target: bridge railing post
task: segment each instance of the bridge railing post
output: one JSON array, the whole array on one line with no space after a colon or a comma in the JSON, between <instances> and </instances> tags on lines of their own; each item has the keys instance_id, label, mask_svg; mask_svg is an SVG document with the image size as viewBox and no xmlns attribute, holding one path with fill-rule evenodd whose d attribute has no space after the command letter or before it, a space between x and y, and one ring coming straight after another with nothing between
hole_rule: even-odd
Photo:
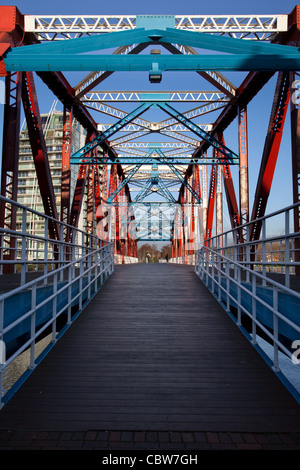
<instances>
[{"instance_id":1,"label":"bridge railing post","mask_svg":"<svg viewBox=\"0 0 300 470\"><path fill-rule=\"evenodd\" d=\"M290 211L286 210L285 213L285 265L286 263L285 272L285 285L290 288L290 265L289 267L290 259L290 241L289 237L290 233Z\"/></svg>"},{"instance_id":2,"label":"bridge railing post","mask_svg":"<svg viewBox=\"0 0 300 470\"><path fill-rule=\"evenodd\" d=\"M32 311L30 320L31 320L30 342L30 358L29 369L32 370L35 368L35 345L36 339L35 335L36 313L36 307L37 299L36 295L37 293L36 284L32 287L31 296L31 311Z\"/></svg>"},{"instance_id":3,"label":"bridge railing post","mask_svg":"<svg viewBox=\"0 0 300 470\"><path fill-rule=\"evenodd\" d=\"M4 300L0 300L0 409L4 406L3 403L3 397L6 391L4 385L4 374L6 358L5 345L3 338L4 320Z\"/></svg>"},{"instance_id":4,"label":"bridge railing post","mask_svg":"<svg viewBox=\"0 0 300 470\"><path fill-rule=\"evenodd\" d=\"M278 345L279 341L278 317L278 290L276 286L274 286L273 289L273 312L274 310L273 317L273 369L278 372L280 371L279 362L279 349Z\"/></svg>"},{"instance_id":5,"label":"bridge railing post","mask_svg":"<svg viewBox=\"0 0 300 470\"><path fill-rule=\"evenodd\" d=\"M26 209L23 209L22 216L22 236L21 241L22 239L21 252L21 285L24 285L26 280L27 263L27 213Z\"/></svg>"},{"instance_id":6,"label":"bridge railing post","mask_svg":"<svg viewBox=\"0 0 300 470\"><path fill-rule=\"evenodd\" d=\"M256 333L256 310L257 306L256 295L257 288L256 290L256 276L254 271L252 274L252 308L251 312L252 324L252 344L257 344Z\"/></svg>"}]
</instances>

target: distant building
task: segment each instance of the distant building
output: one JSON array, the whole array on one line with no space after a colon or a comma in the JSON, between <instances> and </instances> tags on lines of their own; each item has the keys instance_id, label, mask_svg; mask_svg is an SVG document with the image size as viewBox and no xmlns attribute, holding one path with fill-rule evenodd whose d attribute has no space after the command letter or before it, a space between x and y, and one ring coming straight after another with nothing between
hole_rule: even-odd
<instances>
[{"instance_id":1,"label":"distant building","mask_svg":"<svg viewBox=\"0 0 300 470\"><path fill-rule=\"evenodd\" d=\"M20 134L19 162L18 181L18 202L38 212L44 213L44 209L41 197L29 139L28 131L26 123L22 127ZM62 155L63 123L63 112L59 111L54 111L47 114L42 114L41 116L50 167L58 212L60 217L61 195ZM86 132L78 122L73 119L72 132L72 153L81 148L85 143ZM44 220L33 214L31 214L27 221L27 233L33 233L44 236ZM78 174L78 166L75 165L71 167L71 202L73 196ZM21 230L22 226L21 214L17 214L17 230ZM81 215L80 227L84 228L84 223Z\"/></svg>"}]
</instances>

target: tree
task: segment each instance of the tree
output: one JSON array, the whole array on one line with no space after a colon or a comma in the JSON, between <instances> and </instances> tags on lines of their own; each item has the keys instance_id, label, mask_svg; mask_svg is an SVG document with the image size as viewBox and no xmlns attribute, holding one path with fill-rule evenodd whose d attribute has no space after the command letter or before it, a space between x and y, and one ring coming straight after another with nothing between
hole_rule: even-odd
<instances>
[{"instance_id":1,"label":"tree","mask_svg":"<svg viewBox=\"0 0 300 470\"><path fill-rule=\"evenodd\" d=\"M160 259L165 259L165 258L168 252L169 258L170 260L171 255L171 244L165 245L163 246L161 250L160 251L154 243L153 244L145 243L138 248L138 258L139 262L146 262L147 253L150 255L148 259L148 262L159 262Z\"/></svg>"}]
</instances>

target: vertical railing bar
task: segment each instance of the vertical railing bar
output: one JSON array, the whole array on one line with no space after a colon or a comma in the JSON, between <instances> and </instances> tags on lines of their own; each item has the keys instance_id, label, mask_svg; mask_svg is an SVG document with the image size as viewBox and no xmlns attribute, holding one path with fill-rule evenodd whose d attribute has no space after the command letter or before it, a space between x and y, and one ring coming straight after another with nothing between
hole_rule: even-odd
<instances>
[{"instance_id":1,"label":"vertical railing bar","mask_svg":"<svg viewBox=\"0 0 300 470\"><path fill-rule=\"evenodd\" d=\"M21 241L22 239L21 256L21 285L24 285L26 281L26 250L27 238L26 240L27 229L26 225L27 221L27 210L23 208L22 215L22 236Z\"/></svg>"},{"instance_id":2,"label":"vertical railing bar","mask_svg":"<svg viewBox=\"0 0 300 470\"><path fill-rule=\"evenodd\" d=\"M262 271L264 278L262 282L262 285L266 285L266 243L266 218L264 218L262 222L262 263L263 261L262 267Z\"/></svg>"},{"instance_id":3,"label":"vertical railing bar","mask_svg":"<svg viewBox=\"0 0 300 470\"><path fill-rule=\"evenodd\" d=\"M252 342L255 346L257 344L256 333L256 310L257 306L256 295L256 276L254 272L253 271L252 278Z\"/></svg>"},{"instance_id":4,"label":"vertical railing bar","mask_svg":"<svg viewBox=\"0 0 300 470\"><path fill-rule=\"evenodd\" d=\"M230 281L229 277L230 271L230 266L228 258L226 261L226 308L228 313L230 310L230 295L229 297L230 289Z\"/></svg>"},{"instance_id":5,"label":"vertical railing bar","mask_svg":"<svg viewBox=\"0 0 300 470\"><path fill-rule=\"evenodd\" d=\"M276 286L273 286L273 335L274 339L273 346L274 353L273 362L273 366L274 370L278 372L280 371L279 364L279 353L278 342L279 338L278 321L278 317L276 313L278 310L278 290Z\"/></svg>"},{"instance_id":6,"label":"vertical railing bar","mask_svg":"<svg viewBox=\"0 0 300 470\"><path fill-rule=\"evenodd\" d=\"M44 239L45 237L44 244L44 274L45 276L48 272L48 255L49 251L48 232L48 218L45 219L44 234ZM47 282L47 278L44 279L44 284L48 283Z\"/></svg>"},{"instance_id":7,"label":"vertical railing bar","mask_svg":"<svg viewBox=\"0 0 300 470\"><path fill-rule=\"evenodd\" d=\"M2 298L0 301L0 343L1 341L0 348L0 400L0 410L3 406L3 397L5 393L4 384L4 379L5 361L2 360L5 353L6 352L1 349L5 347L5 345L3 337L4 321L4 301Z\"/></svg>"},{"instance_id":8,"label":"vertical railing bar","mask_svg":"<svg viewBox=\"0 0 300 470\"><path fill-rule=\"evenodd\" d=\"M72 290L72 279L73 265L69 265L68 270L68 315L67 321L70 326L71 323L71 308Z\"/></svg>"},{"instance_id":9,"label":"vertical railing bar","mask_svg":"<svg viewBox=\"0 0 300 470\"><path fill-rule=\"evenodd\" d=\"M31 340L30 349L30 364L29 369L32 370L35 368L35 338L36 316L36 311L37 295L36 297L37 291L37 287L35 283L32 287L31 296L31 308L32 312L31 317L31 331L30 336Z\"/></svg>"},{"instance_id":10,"label":"vertical railing bar","mask_svg":"<svg viewBox=\"0 0 300 470\"><path fill-rule=\"evenodd\" d=\"M287 209L285 212L285 267L285 283L286 287L290 287L290 270L289 265L290 261L290 257L289 236L290 232L289 221L289 212Z\"/></svg>"},{"instance_id":11,"label":"vertical railing bar","mask_svg":"<svg viewBox=\"0 0 300 470\"><path fill-rule=\"evenodd\" d=\"M237 303L238 307L237 322L237 323L240 327L242 323L241 318L241 268L239 265L238 270L238 285L237 289L238 293Z\"/></svg>"},{"instance_id":12,"label":"vertical railing bar","mask_svg":"<svg viewBox=\"0 0 300 470\"><path fill-rule=\"evenodd\" d=\"M56 341L56 326L57 320L56 322L57 306L57 294L58 280L58 276L56 272L54 273L53 282L53 293L52 312L52 343L55 343Z\"/></svg>"},{"instance_id":13,"label":"vertical railing bar","mask_svg":"<svg viewBox=\"0 0 300 470\"><path fill-rule=\"evenodd\" d=\"M60 262L59 266L62 267L66 256L64 254L65 245L64 244L64 225L62 224L60 224ZM64 273L62 269L60 272L60 280L63 281L63 277Z\"/></svg>"},{"instance_id":14,"label":"vertical railing bar","mask_svg":"<svg viewBox=\"0 0 300 470\"><path fill-rule=\"evenodd\" d=\"M221 300L221 274L222 260L222 256L223 255L219 254L218 259L218 297L219 303Z\"/></svg>"}]
</instances>

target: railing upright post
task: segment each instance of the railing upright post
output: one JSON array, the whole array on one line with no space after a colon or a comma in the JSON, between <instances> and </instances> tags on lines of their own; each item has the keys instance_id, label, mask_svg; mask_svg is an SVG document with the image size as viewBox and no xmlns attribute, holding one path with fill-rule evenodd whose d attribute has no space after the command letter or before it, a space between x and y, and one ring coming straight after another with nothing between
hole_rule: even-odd
<instances>
[{"instance_id":1,"label":"railing upright post","mask_svg":"<svg viewBox=\"0 0 300 470\"><path fill-rule=\"evenodd\" d=\"M276 372L280 372L279 363L279 353L278 342L279 338L278 321L277 310L278 312L278 288L275 286L273 286L273 339L274 342L273 347L273 355L274 353L273 362L273 367Z\"/></svg>"},{"instance_id":2,"label":"railing upright post","mask_svg":"<svg viewBox=\"0 0 300 470\"><path fill-rule=\"evenodd\" d=\"M211 260L211 275L212 289L212 294L214 294L215 280L215 254L213 250ZM214 247L212 248L214 249Z\"/></svg>"},{"instance_id":3,"label":"railing upright post","mask_svg":"<svg viewBox=\"0 0 300 470\"><path fill-rule=\"evenodd\" d=\"M76 259L76 232L74 228L72 231L72 277L75 277L76 269L75 261Z\"/></svg>"},{"instance_id":4,"label":"railing upright post","mask_svg":"<svg viewBox=\"0 0 300 470\"><path fill-rule=\"evenodd\" d=\"M89 233L88 238L87 248L88 252L87 263L88 274L87 279L88 277L88 301L91 297L91 288L90 284L91 280L91 276L92 258L92 252L91 245L92 241L92 237Z\"/></svg>"},{"instance_id":5,"label":"railing upright post","mask_svg":"<svg viewBox=\"0 0 300 470\"><path fill-rule=\"evenodd\" d=\"M229 297L230 289L230 278L229 280L230 272L230 268L229 261L227 258L226 263L226 269L225 267L226 273L226 309L228 313L230 310L230 295Z\"/></svg>"},{"instance_id":6,"label":"railing upright post","mask_svg":"<svg viewBox=\"0 0 300 470\"><path fill-rule=\"evenodd\" d=\"M289 240L290 228L289 219L290 221L289 214L289 210L286 210L285 213L285 283L286 287L290 287L290 269L289 265L290 261L290 245L289 247L290 242Z\"/></svg>"},{"instance_id":7,"label":"railing upright post","mask_svg":"<svg viewBox=\"0 0 300 470\"><path fill-rule=\"evenodd\" d=\"M70 324L71 324L71 308L72 290L72 278L73 268L73 264L70 264L68 268L68 306L67 323Z\"/></svg>"},{"instance_id":8,"label":"railing upright post","mask_svg":"<svg viewBox=\"0 0 300 470\"><path fill-rule=\"evenodd\" d=\"M5 350L2 349L6 346L3 340L4 318L4 300L0 300L0 409L4 406L3 403L3 397L5 393L4 384L4 374L6 358L4 357L5 355Z\"/></svg>"},{"instance_id":9,"label":"railing upright post","mask_svg":"<svg viewBox=\"0 0 300 470\"><path fill-rule=\"evenodd\" d=\"M262 285L266 286L266 279L265 281L266 275L266 220L267 219L263 218L262 223L262 273L264 278L262 282Z\"/></svg>"},{"instance_id":10,"label":"railing upright post","mask_svg":"<svg viewBox=\"0 0 300 470\"><path fill-rule=\"evenodd\" d=\"M64 251L64 225L62 224L60 224L60 241L59 248L60 246L59 263L59 267L62 267L64 263L65 256ZM61 270L60 275L60 280L63 281L63 270Z\"/></svg>"},{"instance_id":11,"label":"railing upright post","mask_svg":"<svg viewBox=\"0 0 300 470\"><path fill-rule=\"evenodd\" d=\"M239 265L238 270L238 277L237 282L238 280L237 291L237 303L238 307L237 322L238 326L241 326L242 323L241 318L241 268Z\"/></svg>"},{"instance_id":12,"label":"railing upright post","mask_svg":"<svg viewBox=\"0 0 300 470\"><path fill-rule=\"evenodd\" d=\"M82 257L80 260L80 267L79 272L80 270L79 285L79 294L80 292L79 299L79 310L82 310L82 291L83 279L84 265L84 261Z\"/></svg>"},{"instance_id":13,"label":"railing upright post","mask_svg":"<svg viewBox=\"0 0 300 470\"><path fill-rule=\"evenodd\" d=\"M219 253L218 258L218 300L220 303L221 299L221 277L222 261L222 257L221 253Z\"/></svg>"},{"instance_id":14,"label":"railing upright post","mask_svg":"<svg viewBox=\"0 0 300 470\"><path fill-rule=\"evenodd\" d=\"M29 369L32 370L35 368L35 336L36 324L35 326L36 320L36 300L37 300L36 296L37 292L36 285L35 283L32 288L31 297L31 307L32 311L31 318L31 330L30 337L31 341L30 348L30 364Z\"/></svg>"},{"instance_id":15,"label":"railing upright post","mask_svg":"<svg viewBox=\"0 0 300 470\"><path fill-rule=\"evenodd\" d=\"M52 325L52 342L55 343L56 341L56 327L57 303L58 277L57 273L54 274L53 283L53 295L52 314L52 320L53 318Z\"/></svg>"},{"instance_id":16,"label":"railing upright post","mask_svg":"<svg viewBox=\"0 0 300 470\"><path fill-rule=\"evenodd\" d=\"M249 245L250 237L250 227L251 226L247 225L246 230L246 265L248 269L251 269L251 263L250 265L251 260L250 255L251 255L250 250L250 243ZM247 269L246 276L246 282L249 282L250 280L250 275L248 270Z\"/></svg>"},{"instance_id":17,"label":"railing upright post","mask_svg":"<svg viewBox=\"0 0 300 470\"><path fill-rule=\"evenodd\" d=\"M256 298L256 276L254 272L253 271L252 278L252 344L256 345L257 344L256 335L256 309L257 305Z\"/></svg>"},{"instance_id":18,"label":"railing upright post","mask_svg":"<svg viewBox=\"0 0 300 470\"><path fill-rule=\"evenodd\" d=\"M27 229L26 225L27 219L27 210L23 208L22 217L22 237L21 258L21 285L24 285L26 281L26 267L27 269L26 262L26 258L27 238L26 240Z\"/></svg>"},{"instance_id":19,"label":"railing upright post","mask_svg":"<svg viewBox=\"0 0 300 470\"><path fill-rule=\"evenodd\" d=\"M48 255L49 251L48 232L48 218L45 218L44 235L44 274L45 276L48 272ZM45 285L47 283L47 279L45 277L44 282Z\"/></svg>"}]
</instances>

